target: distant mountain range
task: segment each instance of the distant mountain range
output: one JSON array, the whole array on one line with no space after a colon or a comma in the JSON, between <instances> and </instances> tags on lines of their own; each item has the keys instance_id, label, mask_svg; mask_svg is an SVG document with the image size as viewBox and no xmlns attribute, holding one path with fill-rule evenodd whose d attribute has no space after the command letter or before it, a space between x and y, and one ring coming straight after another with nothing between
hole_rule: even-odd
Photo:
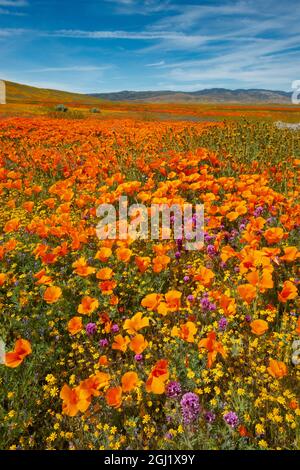
<instances>
[{"instance_id":1,"label":"distant mountain range","mask_svg":"<svg viewBox=\"0 0 300 470\"><path fill-rule=\"evenodd\" d=\"M231 90L224 88L218 88L206 89L193 92L171 91L124 91L108 93L103 93L83 94L57 90L40 88L12 82L6 81L6 87L7 103L38 103L49 104L60 103L77 105L99 106L103 100L111 101L132 102L147 102L166 103L170 102L185 103L215 103L260 104L264 103L273 104L291 104L291 97L292 93L281 91L277 91L261 89L243 89Z\"/></svg>"},{"instance_id":2,"label":"distant mountain range","mask_svg":"<svg viewBox=\"0 0 300 470\"><path fill-rule=\"evenodd\" d=\"M106 93L94 93L89 96L111 101L162 102L181 102L222 103L258 103L291 104L291 93L287 92L261 89L240 89L232 90L224 88L214 88L210 89L206 89L193 92L173 91L125 91Z\"/></svg>"}]
</instances>

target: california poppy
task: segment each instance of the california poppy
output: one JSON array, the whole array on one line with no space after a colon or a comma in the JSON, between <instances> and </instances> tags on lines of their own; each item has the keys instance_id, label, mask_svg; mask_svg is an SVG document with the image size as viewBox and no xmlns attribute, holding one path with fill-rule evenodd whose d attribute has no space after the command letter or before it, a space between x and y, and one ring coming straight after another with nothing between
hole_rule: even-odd
<instances>
[{"instance_id":1,"label":"california poppy","mask_svg":"<svg viewBox=\"0 0 300 470\"><path fill-rule=\"evenodd\" d=\"M63 401L62 409L64 414L72 417L76 415L79 411L84 412L86 411L90 404L90 396L89 391L83 389L79 387L73 388L73 389L66 384L62 388L60 393L60 397Z\"/></svg>"},{"instance_id":2,"label":"california poppy","mask_svg":"<svg viewBox=\"0 0 300 470\"><path fill-rule=\"evenodd\" d=\"M152 293L154 294L149 294L144 297L141 302L141 305L151 311L155 311L157 308L162 298L162 295L160 294Z\"/></svg>"},{"instance_id":3,"label":"california poppy","mask_svg":"<svg viewBox=\"0 0 300 470\"><path fill-rule=\"evenodd\" d=\"M298 294L298 292L296 286L290 281L285 281L283 285L283 287L281 291L278 295L278 298L280 302L285 303L289 300L292 300L296 298Z\"/></svg>"},{"instance_id":4,"label":"california poppy","mask_svg":"<svg viewBox=\"0 0 300 470\"><path fill-rule=\"evenodd\" d=\"M43 299L49 304L52 304L58 301L62 294L62 291L60 287L53 286L47 287L44 293Z\"/></svg>"},{"instance_id":5,"label":"california poppy","mask_svg":"<svg viewBox=\"0 0 300 470\"><path fill-rule=\"evenodd\" d=\"M239 294L242 298L243 300L249 304L253 301L257 294L256 287L251 284L240 284L237 289Z\"/></svg>"},{"instance_id":6,"label":"california poppy","mask_svg":"<svg viewBox=\"0 0 300 470\"><path fill-rule=\"evenodd\" d=\"M112 387L107 390L106 395L106 401L108 405L114 408L118 408L121 406L122 402L122 387L118 386L116 387Z\"/></svg>"},{"instance_id":7,"label":"california poppy","mask_svg":"<svg viewBox=\"0 0 300 470\"><path fill-rule=\"evenodd\" d=\"M142 354L145 349L146 349L148 345L148 341L146 340L142 334L136 334L130 341L130 349L136 354Z\"/></svg>"},{"instance_id":8,"label":"california poppy","mask_svg":"<svg viewBox=\"0 0 300 470\"><path fill-rule=\"evenodd\" d=\"M14 350L5 354L5 365L8 367L14 368L20 365L27 356L31 354L32 351L30 342L28 340L22 339L18 339L15 344L14 349Z\"/></svg>"},{"instance_id":9,"label":"california poppy","mask_svg":"<svg viewBox=\"0 0 300 470\"><path fill-rule=\"evenodd\" d=\"M136 372L131 371L126 373L122 376L121 382L122 384L122 388L123 392L129 392L136 388L138 384L138 376Z\"/></svg>"},{"instance_id":10,"label":"california poppy","mask_svg":"<svg viewBox=\"0 0 300 470\"><path fill-rule=\"evenodd\" d=\"M114 337L114 341L112 345L112 349L119 350L122 352L126 352L128 347L128 345L130 342L130 340L128 336L123 337L124 336L120 335L120 334Z\"/></svg>"},{"instance_id":11,"label":"california poppy","mask_svg":"<svg viewBox=\"0 0 300 470\"><path fill-rule=\"evenodd\" d=\"M211 368L216 358L218 353L222 355L223 358L226 358L227 356L226 352L221 342L216 341L216 333L214 332L210 332L205 339L202 339L199 343L199 348L206 348L208 352L208 357L207 368Z\"/></svg>"},{"instance_id":12,"label":"california poppy","mask_svg":"<svg viewBox=\"0 0 300 470\"><path fill-rule=\"evenodd\" d=\"M68 330L71 335L74 335L81 331L83 327L81 317L75 316L71 318L68 323Z\"/></svg>"},{"instance_id":13,"label":"california poppy","mask_svg":"<svg viewBox=\"0 0 300 470\"><path fill-rule=\"evenodd\" d=\"M268 329L268 323L264 320L259 319L251 322L250 325L252 333L259 336L263 335Z\"/></svg>"},{"instance_id":14,"label":"california poppy","mask_svg":"<svg viewBox=\"0 0 300 470\"><path fill-rule=\"evenodd\" d=\"M129 319L126 319L124 323L123 327L127 332L129 334L134 334L138 332L139 330L149 326L149 318L147 317L143 317L141 312L137 312L134 316Z\"/></svg>"},{"instance_id":15,"label":"california poppy","mask_svg":"<svg viewBox=\"0 0 300 470\"><path fill-rule=\"evenodd\" d=\"M275 378L281 378L287 375L287 373L288 373L286 364L283 362L272 359L270 359L269 366L267 369L270 375L274 377Z\"/></svg>"},{"instance_id":16,"label":"california poppy","mask_svg":"<svg viewBox=\"0 0 300 470\"><path fill-rule=\"evenodd\" d=\"M86 315L90 315L98 308L99 304L98 300L95 298L88 296L84 296L86 297L83 297L80 304L77 309L78 313L80 313Z\"/></svg>"}]
</instances>

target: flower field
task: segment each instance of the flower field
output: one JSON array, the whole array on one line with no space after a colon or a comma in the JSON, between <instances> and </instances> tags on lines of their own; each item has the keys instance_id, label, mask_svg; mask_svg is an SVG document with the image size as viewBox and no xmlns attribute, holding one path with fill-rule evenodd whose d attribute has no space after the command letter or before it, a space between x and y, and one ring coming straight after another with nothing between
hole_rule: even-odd
<instances>
[{"instance_id":1,"label":"flower field","mask_svg":"<svg viewBox=\"0 0 300 470\"><path fill-rule=\"evenodd\" d=\"M0 369L0 449L7 449L290 449L300 449L300 310L299 306L300 252L300 133L274 127L271 121L239 120L214 123L133 119L53 119L38 117L0 119L0 187L1 209L0 268L0 334L5 352ZM186 240L99 240L96 234L97 219L96 208L102 203L116 203L120 196L127 196L129 203L204 204L205 230L203 247L195 251L185 250Z\"/></svg>"}]
</instances>

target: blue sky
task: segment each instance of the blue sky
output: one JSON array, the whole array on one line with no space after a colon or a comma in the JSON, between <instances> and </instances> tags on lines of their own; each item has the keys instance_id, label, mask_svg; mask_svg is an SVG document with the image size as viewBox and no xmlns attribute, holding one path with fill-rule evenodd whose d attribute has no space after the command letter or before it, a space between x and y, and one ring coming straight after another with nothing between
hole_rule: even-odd
<instances>
[{"instance_id":1,"label":"blue sky","mask_svg":"<svg viewBox=\"0 0 300 470\"><path fill-rule=\"evenodd\" d=\"M226 0L222 1L137 0L0 0L0 78L37 86L81 92L99 92L129 90L151 90L165 89L191 91L199 89L216 87L237 88L260 88L290 90L292 81L300 78L300 8L299 1L280 2L276 0Z\"/></svg>"}]
</instances>

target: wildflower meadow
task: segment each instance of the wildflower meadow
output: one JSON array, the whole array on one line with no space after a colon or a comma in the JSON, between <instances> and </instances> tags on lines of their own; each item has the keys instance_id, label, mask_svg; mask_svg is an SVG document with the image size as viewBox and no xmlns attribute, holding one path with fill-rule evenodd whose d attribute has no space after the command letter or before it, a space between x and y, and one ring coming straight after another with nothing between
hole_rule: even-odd
<instances>
[{"instance_id":1,"label":"wildflower meadow","mask_svg":"<svg viewBox=\"0 0 300 470\"><path fill-rule=\"evenodd\" d=\"M299 297L300 261L300 131L275 127L272 109L251 110L244 118L239 110L231 110L231 119L216 110L217 120L206 118L193 122L183 118L171 119L172 108L169 104L167 119L160 120L145 114L145 108L130 116L120 108L120 116L93 115L70 119L66 112L61 116L3 116L0 121L0 196L1 200L0 273L0 335L1 339L0 392L0 449L95 450L201 449L275 450L300 448L300 320ZM97 208L103 203L117 206L119 198L127 196L128 204L204 205L203 243L197 249L187 250L187 237L174 237L172 222L168 238L144 239L116 238L100 239L97 235Z\"/></svg>"}]
</instances>

